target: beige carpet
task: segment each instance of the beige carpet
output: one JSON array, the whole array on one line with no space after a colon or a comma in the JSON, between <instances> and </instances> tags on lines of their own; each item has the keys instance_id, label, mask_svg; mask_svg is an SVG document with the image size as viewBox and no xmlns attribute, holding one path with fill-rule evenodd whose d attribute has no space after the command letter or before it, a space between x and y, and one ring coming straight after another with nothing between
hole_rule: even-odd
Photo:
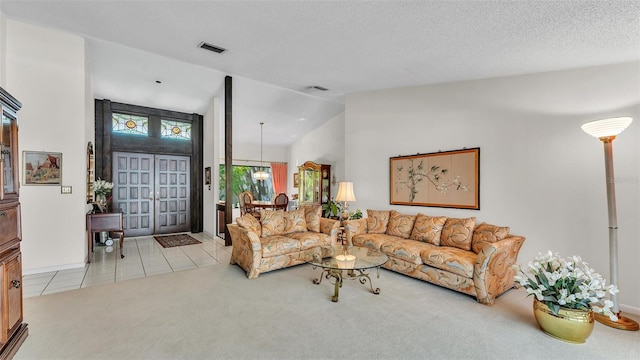
<instances>
[{"instance_id":1,"label":"beige carpet","mask_svg":"<svg viewBox=\"0 0 640 360\"><path fill-rule=\"evenodd\" d=\"M532 315L531 301L522 290L513 290L498 299L493 308L479 304L470 297L382 269L381 279L374 279L374 286L381 288L381 295L373 295L368 288L355 281L345 281L338 303L330 302L333 288L325 279L319 286L311 283L320 271L308 265L302 265L261 275L258 279L248 280L238 266L223 264L26 299L24 313L30 334L15 359L436 359L640 359L640 333L616 330L597 323L593 333L586 344L574 345L551 338L539 330Z\"/></svg>"}]
</instances>

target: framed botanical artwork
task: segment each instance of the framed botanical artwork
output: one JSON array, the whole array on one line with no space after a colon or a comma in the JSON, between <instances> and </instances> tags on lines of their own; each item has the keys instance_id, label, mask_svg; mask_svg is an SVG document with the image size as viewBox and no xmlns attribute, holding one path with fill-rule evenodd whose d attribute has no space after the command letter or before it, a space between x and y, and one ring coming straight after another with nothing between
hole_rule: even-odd
<instances>
[{"instance_id":1,"label":"framed botanical artwork","mask_svg":"<svg viewBox=\"0 0 640 360\"><path fill-rule=\"evenodd\" d=\"M480 148L475 148L395 157L390 158L390 204L458 208L480 210L479 182Z\"/></svg>"},{"instance_id":2,"label":"framed botanical artwork","mask_svg":"<svg viewBox=\"0 0 640 360\"><path fill-rule=\"evenodd\" d=\"M294 173L293 176L293 186L294 188L298 188L299 186L299 173Z\"/></svg>"},{"instance_id":3,"label":"framed botanical artwork","mask_svg":"<svg viewBox=\"0 0 640 360\"><path fill-rule=\"evenodd\" d=\"M60 186L62 183L62 153L41 151L23 151L23 181L24 185L55 185Z\"/></svg>"}]
</instances>

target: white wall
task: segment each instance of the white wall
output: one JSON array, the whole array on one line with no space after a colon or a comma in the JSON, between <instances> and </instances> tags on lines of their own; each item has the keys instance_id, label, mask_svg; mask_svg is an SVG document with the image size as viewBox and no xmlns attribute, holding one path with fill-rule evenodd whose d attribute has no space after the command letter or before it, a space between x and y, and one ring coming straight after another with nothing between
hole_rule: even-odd
<instances>
[{"instance_id":1,"label":"white wall","mask_svg":"<svg viewBox=\"0 0 640 360\"><path fill-rule=\"evenodd\" d=\"M608 231L603 149L601 142L580 130L581 123L607 117L632 116L636 121L614 141L614 151L618 206L620 282L620 305L640 314L640 283L637 279L640 269L639 181L640 125L640 64L635 62L615 65L530 75L389 90L348 95L346 103L346 125L345 166L347 177L353 180L358 201L352 206L364 209L395 209L401 212L464 217L476 216L477 220L511 227L512 233L525 236L526 240L518 260L525 264L540 252L551 250L564 256L579 255L606 278L609 273ZM480 211L389 205L389 158L394 156L460 149L480 146Z\"/></svg>"},{"instance_id":2,"label":"white wall","mask_svg":"<svg viewBox=\"0 0 640 360\"><path fill-rule=\"evenodd\" d=\"M203 154L203 168L210 167L212 171L211 178L211 185L203 185L203 231L210 236L216 236L216 209L218 189L218 176L217 147L214 140L219 138L216 125L218 120L219 107L220 99L216 97L212 99L210 106L207 110L203 117L204 121L203 128L203 141L204 145ZM204 177L204 168L202 173Z\"/></svg>"},{"instance_id":3,"label":"white wall","mask_svg":"<svg viewBox=\"0 0 640 360\"><path fill-rule=\"evenodd\" d=\"M345 119L344 112L321 126L294 143L289 147L288 164L288 194L298 194L298 189L293 187L293 174L298 172L298 167L308 161L313 161L320 164L327 164L331 165L332 178L335 176L336 184L331 184L331 197L336 198L338 181L349 180L345 174L344 154L345 150ZM354 191L357 199L358 198L357 187L354 183Z\"/></svg>"},{"instance_id":4,"label":"white wall","mask_svg":"<svg viewBox=\"0 0 640 360\"><path fill-rule=\"evenodd\" d=\"M85 89L89 86L86 82L84 41L81 37L30 25L6 19L7 38L6 43L6 89L24 105L19 113L19 150L62 152L62 184L72 186L74 193L62 196L60 186L20 186L22 208L23 254L23 268L25 273L40 272L52 267L59 268L83 266L86 252L85 224L86 130L87 123L93 123L93 116L87 120Z\"/></svg>"},{"instance_id":5,"label":"white wall","mask_svg":"<svg viewBox=\"0 0 640 360\"><path fill-rule=\"evenodd\" d=\"M4 13L0 12L0 87L5 87L6 71L6 64L5 66L6 58L6 19Z\"/></svg>"}]
</instances>

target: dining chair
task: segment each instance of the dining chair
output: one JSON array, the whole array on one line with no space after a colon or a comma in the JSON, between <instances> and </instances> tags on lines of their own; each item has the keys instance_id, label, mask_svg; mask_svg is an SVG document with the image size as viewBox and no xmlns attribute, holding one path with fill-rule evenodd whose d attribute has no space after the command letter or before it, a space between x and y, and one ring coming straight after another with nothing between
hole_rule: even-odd
<instances>
[{"instance_id":1,"label":"dining chair","mask_svg":"<svg viewBox=\"0 0 640 360\"><path fill-rule=\"evenodd\" d=\"M279 193L275 198L274 203L276 211L277 210L281 210L286 211L288 206L289 199L287 195L284 193Z\"/></svg>"},{"instance_id":2,"label":"dining chair","mask_svg":"<svg viewBox=\"0 0 640 360\"><path fill-rule=\"evenodd\" d=\"M251 193L249 192L243 192L241 194L244 211L245 214L250 214L254 216L255 218L260 219L260 214L259 210L261 210L257 207L253 206L253 197ZM243 211L241 208L241 215Z\"/></svg>"}]
</instances>

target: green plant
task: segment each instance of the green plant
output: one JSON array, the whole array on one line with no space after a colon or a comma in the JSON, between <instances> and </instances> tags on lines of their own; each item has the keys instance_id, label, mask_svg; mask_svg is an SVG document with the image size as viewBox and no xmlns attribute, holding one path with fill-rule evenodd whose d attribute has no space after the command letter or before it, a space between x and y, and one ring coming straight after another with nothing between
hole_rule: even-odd
<instances>
[{"instance_id":1,"label":"green plant","mask_svg":"<svg viewBox=\"0 0 640 360\"><path fill-rule=\"evenodd\" d=\"M349 213L349 220L361 219L363 216L363 214L361 210L359 209L357 209L353 212Z\"/></svg>"},{"instance_id":2,"label":"green plant","mask_svg":"<svg viewBox=\"0 0 640 360\"><path fill-rule=\"evenodd\" d=\"M338 217L340 216L341 212L341 204L340 204L332 199L330 199L326 203L322 205L323 213L323 217L327 218Z\"/></svg>"},{"instance_id":3,"label":"green plant","mask_svg":"<svg viewBox=\"0 0 640 360\"><path fill-rule=\"evenodd\" d=\"M524 287L529 295L534 295L538 301L544 302L556 316L561 307L572 309L592 310L598 313L608 315L612 321L617 321L617 317L611 310L613 302L609 300L602 301L607 292L614 295L618 290L615 285L606 285L605 281L602 276L589 267L579 256L573 256L566 260L549 251L545 254L541 254L529 263L525 272L518 263L514 267L521 275L515 275L514 280Z\"/></svg>"}]
</instances>

